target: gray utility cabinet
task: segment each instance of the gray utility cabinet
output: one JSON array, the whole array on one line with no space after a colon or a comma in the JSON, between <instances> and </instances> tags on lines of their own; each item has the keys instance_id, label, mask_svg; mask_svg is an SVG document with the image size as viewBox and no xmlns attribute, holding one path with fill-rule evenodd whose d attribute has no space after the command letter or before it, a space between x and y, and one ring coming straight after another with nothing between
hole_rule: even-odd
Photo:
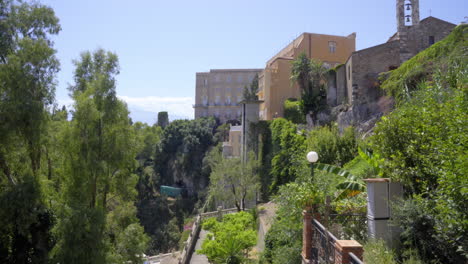
<instances>
[{"instance_id":1,"label":"gray utility cabinet","mask_svg":"<svg viewBox=\"0 0 468 264\"><path fill-rule=\"evenodd\" d=\"M391 203L403 197L403 188L401 184L396 182L392 182L387 178L376 178L374 179L365 179L367 186L367 207L368 229L368 236L372 239L383 239L391 247L395 247L395 240L397 239L400 232L397 227L391 225L389 221L392 215L391 208Z\"/></svg>"}]
</instances>

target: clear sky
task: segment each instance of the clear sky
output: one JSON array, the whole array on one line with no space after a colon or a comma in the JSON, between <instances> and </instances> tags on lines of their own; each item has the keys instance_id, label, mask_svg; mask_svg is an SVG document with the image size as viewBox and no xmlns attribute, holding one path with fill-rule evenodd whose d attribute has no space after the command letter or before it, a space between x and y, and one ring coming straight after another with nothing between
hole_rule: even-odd
<instances>
[{"instance_id":1,"label":"clear sky","mask_svg":"<svg viewBox=\"0 0 468 264\"><path fill-rule=\"evenodd\" d=\"M56 96L60 104L70 104L67 87L72 81L73 66L72 60L77 59L82 51L102 48L114 52L119 56L121 72L118 77L117 94L128 103L134 121L155 122L158 111L168 111L171 119L180 118L193 118L193 106L195 93L195 73L222 68L263 68L267 60L303 32L308 32L338 35L346 35L357 32L357 50L384 43L396 30L395 0L337 0L333 1L301 0L215 0L211 1L199 0L172 1L144 0L41 0L41 2L52 7L60 19L62 30L54 39L61 65ZM420 0L421 19L430 15L457 24L465 20L468 15L468 0Z\"/></svg>"}]
</instances>

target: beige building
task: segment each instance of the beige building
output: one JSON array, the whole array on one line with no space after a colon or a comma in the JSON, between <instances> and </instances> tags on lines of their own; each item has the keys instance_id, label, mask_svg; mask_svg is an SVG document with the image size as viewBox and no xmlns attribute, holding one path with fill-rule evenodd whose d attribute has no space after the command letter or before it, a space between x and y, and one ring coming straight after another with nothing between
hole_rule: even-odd
<instances>
[{"instance_id":1,"label":"beige building","mask_svg":"<svg viewBox=\"0 0 468 264\"><path fill-rule=\"evenodd\" d=\"M208 72L196 73L196 88L195 103L194 107L195 111L195 118L212 116L218 118L223 123L232 119L240 120L241 112L241 106L237 104L243 99L243 90L245 86L249 86L255 75L260 73L262 69L215 69Z\"/></svg>"},{"instance_id":2,"label":"beige building","mask_svg":"<svg viewBox=\"0 0 468 264\"><path fill-rule=\"evenodd\" d=\"M259 76L259 99L264 101L260 106L260 119L265 120L270 120L274 118L283 116L283 104L286 99L291 98L300 98L301 94L299 87L290 80L291 72L291 63L299 54L304 53L310 58L322 61L326 67L335 67L336 65L343 64L355 50L355 44L356 34L354 33L348 36L339 36L308 33L304 33L283 49L266 63L266 67Z\"/></svg>"},{"instance_id":3,"label":"beige building","mask_svg":"<svg viewBox=\"0 0 468 264\"><path fill-rule=\"evenodd\" d=\"M226 157L240 157L241 153L242 135L242 126L232 126L230 127L229 136L229 141L225 142L223 142L223 155Z\"/></svg>"}]
</instances>

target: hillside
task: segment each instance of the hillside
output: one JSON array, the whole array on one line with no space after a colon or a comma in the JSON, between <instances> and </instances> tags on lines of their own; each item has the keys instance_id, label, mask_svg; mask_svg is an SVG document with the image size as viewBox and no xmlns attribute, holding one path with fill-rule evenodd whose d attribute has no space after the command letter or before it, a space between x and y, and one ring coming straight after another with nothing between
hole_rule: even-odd
<instances>
[{"instance_id":1,"label":"hillside","mask_svg":"<svg viewBox=\"0 0 468 264\"><path fill-rule=\"evenodd\" d=\"M444 74L449 74L460 68L465 74L468 63L467 57L468 37L468 25L463 24L456 27L451 34L444 39L436 43L427 49L419 53L396 69L391 71L387 79L382 83L381 88L398 101L401 101L410 97L412 93L420 88L420 83L425 80L430 81L434 81L433 74L437 72ZM466 74L464 77L465 82L461 82L456 84L460 89L462 84L466 87Z\"/></svg>"}]
</instances>

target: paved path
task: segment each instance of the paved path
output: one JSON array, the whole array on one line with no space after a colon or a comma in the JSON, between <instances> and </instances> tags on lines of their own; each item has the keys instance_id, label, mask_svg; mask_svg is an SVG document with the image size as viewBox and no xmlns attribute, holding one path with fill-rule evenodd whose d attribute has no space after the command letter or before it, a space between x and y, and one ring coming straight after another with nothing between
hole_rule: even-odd
<instances>
[{"instance_id":1,"label":"paved path","mask_svg":"<svg viewBox=\"0 0 468 264\"><path fill-rule=\"evenodd\" d=\"M198 255L196 252L196 250L200 250L201 248L201 246L206 237L207 233L207 231L203 230L201 230L199 236L199 237L196 243L195 250L191 258L190 263L191 264L209 264L207 257L204 255Z\"/></svg>"}]
</instances>

